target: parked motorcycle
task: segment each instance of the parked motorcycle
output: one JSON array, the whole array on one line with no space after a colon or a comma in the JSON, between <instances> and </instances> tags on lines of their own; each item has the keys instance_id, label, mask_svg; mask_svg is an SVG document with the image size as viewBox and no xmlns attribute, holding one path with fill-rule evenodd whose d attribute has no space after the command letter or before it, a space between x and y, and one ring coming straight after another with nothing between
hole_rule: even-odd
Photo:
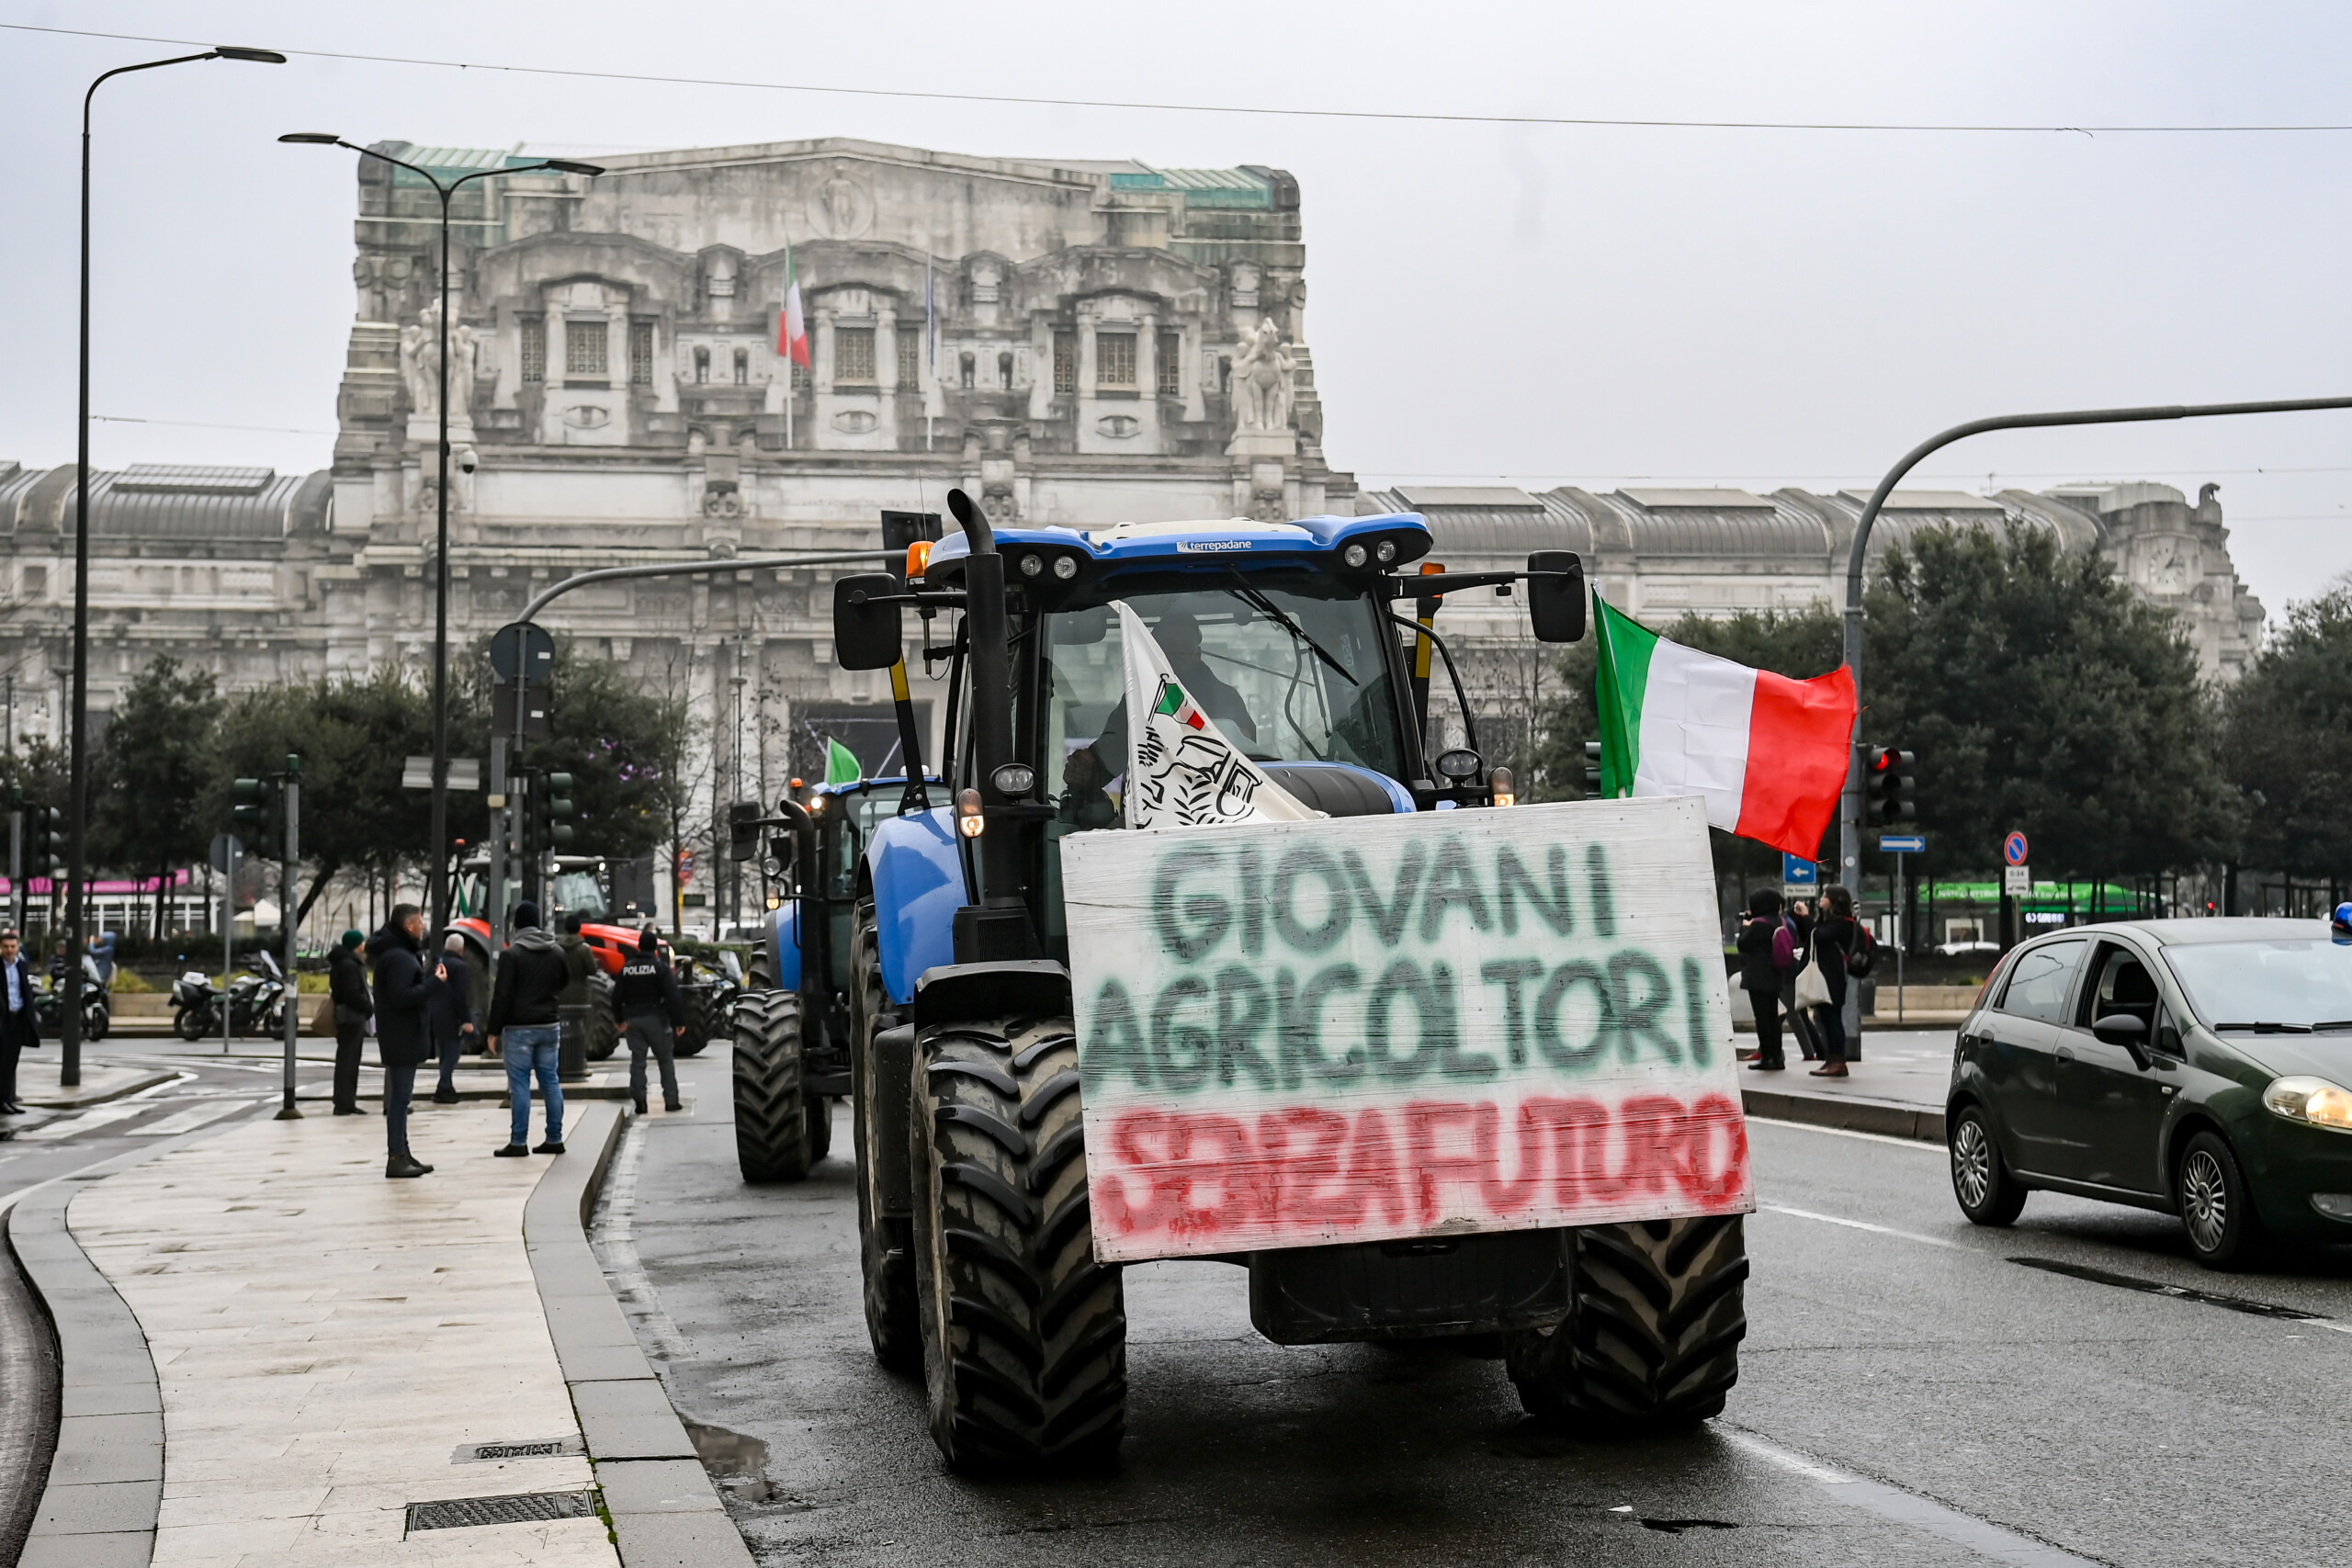
<instances>
[{"instance_id":1,"label":"parked motorcycle","mask_svg":"<svg viewBox=\"0 0 2352 1568\"><path fill-rule=\"evenodd\" d=\"M282 972L274 956L266 951L247 962L247 971L230 982L225 999L230 1032L236 1036L271 1038L281 1034L287 993ZM220 1034L223 999L208 975L190 969L175 982L172 994L175 1032L189 1042Z\"/></svg>"},{"instance_id":2,"label":"parked motorcycle","mask_svg":"<svg viewBox=\"0 0 2352 1568\"><path fill-rule=\"evenodd\" d=\"M81 993L82 1010L81 1037L87 1043L104 1040L110 1026L110 1002L108 987L96 962L85 957ZM52 975L49 988L35 994L36 1024L44 1038L60 1038L64 994L62 975Z\"/></svg>"},{"instance_id":3,"label":"parked motorcycle","mask_svg":"<svg viewBox=\"0 0 2352 1568\"><path fill-rule=\"evenodd\" d=\"M181 1039L193 1042L220 1033L219 994L209 976L198 970L185 971L175 984L171 995L175 1031Z\"/></svg>"}]
</instances>

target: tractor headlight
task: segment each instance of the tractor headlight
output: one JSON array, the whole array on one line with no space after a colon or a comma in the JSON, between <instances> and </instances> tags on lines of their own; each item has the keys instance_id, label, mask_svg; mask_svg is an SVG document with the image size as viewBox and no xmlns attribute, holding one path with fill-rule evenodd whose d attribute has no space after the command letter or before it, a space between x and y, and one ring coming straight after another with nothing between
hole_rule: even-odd
<instances>
[{"instance_id":1,"label":"tractor headlight","mask_svg":"<svg viewBox=\"0 0 2352 1568\"><path fill-rule=\"evenodd\" d=\"M1033 579L1041 576L1045 570L1044 557L1032 553L1023 555L1019 561L1019 570L1023 577Z\"/></svg>"},{"instance_id":2,"label":"tractor headlight","mask_svg":"<svg viewBox=\"0 0 2352 1568\"><path fill-rule=\"evenodd\" d=\"M1023 763L1009 763L995 769L990 780L1000 794L1009 798L1017 798L1027 795L1037 783L1035 770Z\"/></svg>"},{"instance_id":3,"label":"tractor headlight","mask_svg":"<svg viewBox=\"0 0 2352 1568\"><path fill-rule=\"evenodd\" d=\"M1052 567L1053 575L1059 581L1068 581L1073 580L1078 572L1078 563L1075 558L1068 555L1055 557Z\"/></svg>"},{"instance_id":4,"label":"tractor headlight","mask_svg":"<svg viewBox=\"0 0 2352 1568\"><path fill-rule=\"evenodd\" d=\"M2295 1076L2276 1079L2263 1093L2263 1102L2267 1110L2283 1119L2352 1133L2352 1091L2327 1080L2312 1077Z\"/></svg>"},{"instance_id":5,"label":"tractor headlight","mask_svg":"<svg viewBox=\"0 0 2352 1568\"><path fill-rule=\"evenodd\" d=\"M1370 558L1366 547L1360 543L1351 543L1343 547L1341 558L1347 568L1359 570L1364 567Z\"/></svg>"},{"instance_id":6,"label":"tractor headlight","mask_svg":"<svg viewBox=\"0 0 2352 1568\"><path fill-rule=\"evenodd\" d=\"M1384 539L1378 542L1374 552L1377 559L1384 566L1393 564L1396 558L1397 548L1396 542L1392 539Z\"/></svg>"}]
</instances>

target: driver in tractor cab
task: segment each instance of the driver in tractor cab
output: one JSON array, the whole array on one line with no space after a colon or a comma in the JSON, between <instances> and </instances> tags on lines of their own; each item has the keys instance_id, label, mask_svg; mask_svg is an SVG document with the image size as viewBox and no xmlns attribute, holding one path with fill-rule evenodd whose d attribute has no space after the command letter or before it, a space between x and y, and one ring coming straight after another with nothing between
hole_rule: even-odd
<instances>
[{"instance_id":1,"label":"driver in tractor cab","mask_svg":"<svg viewBox=\"0 0 2352 1568\"><path fill-rule=\"evenodd\" d=\"M1256 741L1259 730L1241 693L1209 668L1203 654L1203 635L1195 615L1188 609L1170 607L1150 628L1176 679L1199 707L1222 728L1241 741ZM1102 792L1125 771L1129 754L1126 706L1124 695L1112 708L1096 740L1071 752L1064 767L1065 787L1085 797L1089 792ZM1108 826L1116 819L1114 815L1100 821L1086 820L1084 826Z\"/></svg>"}]
</instances>

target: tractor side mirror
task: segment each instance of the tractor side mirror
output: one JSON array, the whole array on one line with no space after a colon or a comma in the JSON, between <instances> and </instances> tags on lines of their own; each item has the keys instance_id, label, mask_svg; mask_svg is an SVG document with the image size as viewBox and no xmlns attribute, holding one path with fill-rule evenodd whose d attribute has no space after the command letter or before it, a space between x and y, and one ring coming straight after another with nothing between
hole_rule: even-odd
<instances>
[{"instance_id":1,"label":"tractor side mirror","mask_svg":"<svg viewBox=\"0 0 2352 1568\"><path fill-rule=\"evenodd\" d=\"M1584 637L1587 616L1587 596L1580 558L1573 551L1546 550L1534 552L1528 558L1528 601L1534 633L1538 640L1548 643L1575 643Z\"/></svg>"},{"instance_id":2,"label":"tractor side mirror","mask_svg":"<svg viewBox=\"0 0 2352 1568\"><path fill-rule=\"evenodd\" d=\"M729 806L729 859L739 863L750 860L757 852L759 840L758 823L762 814L761 805L754 801L737 801Z\"/></svg>"},{"instance_id":3,"label":"tractor side mirror","mask_svg":"<svg viewBox=\"0 0 2352 1568\"><path fill-rule=\"evenodd\" d=\"M834 584L833 622L836 659L842 669L854 671L888 669L899 663L902 653L901 607L896 604L878 604L872 601L898 595L901 590L895 577L888 572L854 574L838 579Z\"/></svg>"}]
</instances>

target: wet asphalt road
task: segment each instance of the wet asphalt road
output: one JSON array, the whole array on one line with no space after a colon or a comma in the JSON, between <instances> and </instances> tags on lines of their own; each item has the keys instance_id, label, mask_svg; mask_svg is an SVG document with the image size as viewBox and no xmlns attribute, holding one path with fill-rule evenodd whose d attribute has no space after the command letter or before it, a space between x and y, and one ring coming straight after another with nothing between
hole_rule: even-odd
<instances>
[{"instance_id":1,"label":"wet asphalt road","mask_svg":"<svg viewBox=\"0 0 2352 1568\"><path fill-rule=\"evenodd\" d=\"M1726 1417L1696 1434L1618 1447L1569 1443L1525 1421L1500 1365L1439 1346L1279 1348L1250 1329L1243 1272L1213 1263L1130 1269L1130 1433L1115 1474L1055 1482L978 1484L946 1473L922 1427L920 1390L873 1363L859 1314L851 1167L836 1156L797 1188L745 1188L734 1169L724 1051L683 1063L693 1110L633 1129L600 1219L600 1248L681 1411L696 1423L739 1523L763 1563L1888 1563L2352 1562L2343 1476L2352 1454L2352 1253L2312 1258L2286 1273L2216 1278L2188 1261L2169 1219L2039 1194L2012 1232L1973 1230L1951 1203L1940 1149L1758 1122L1751 1132L1763 1211L1750 1220L1749 1337ZM2325 1322L2283 1320L2038 1270L2013 1257L2061 1261L2324 1314Z\"/></svg>"}]
</instances>

